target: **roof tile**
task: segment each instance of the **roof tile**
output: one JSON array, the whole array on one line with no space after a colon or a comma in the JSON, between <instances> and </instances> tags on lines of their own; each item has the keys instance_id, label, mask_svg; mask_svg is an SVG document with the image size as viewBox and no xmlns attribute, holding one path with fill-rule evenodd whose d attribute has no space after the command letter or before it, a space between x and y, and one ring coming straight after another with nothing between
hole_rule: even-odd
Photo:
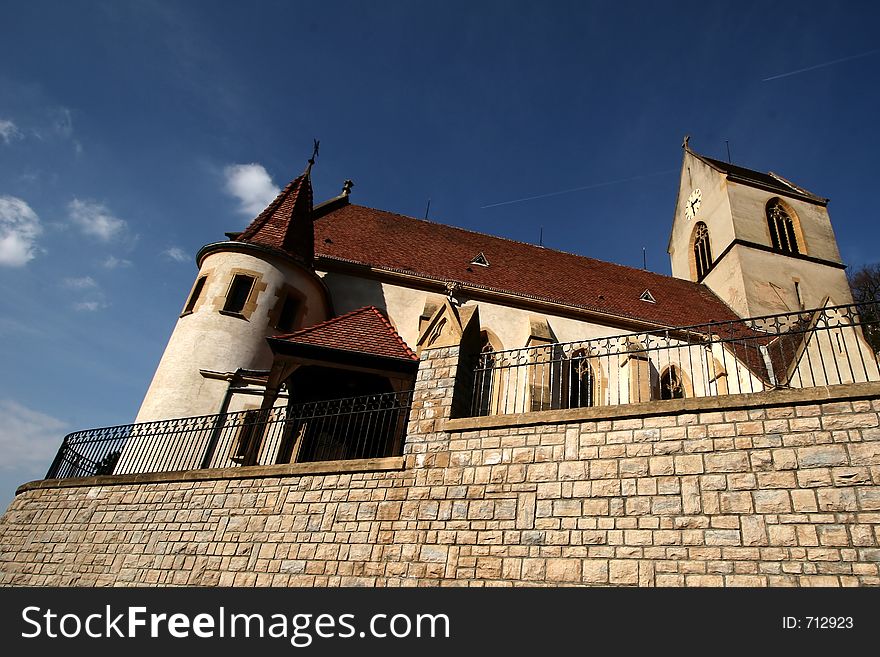
<instances>
[{"instance_id":1,"label":"roof tile","mask_svg":"<svg viewBox=\"0 0 880 657\"><path fill-rule=\"evenodd\" d=\"M443 281L455 281L466 285L574 306L624 318L634 319L666 326L683 326L738 319L737 315L705 285L568 253L357 205L346 205L334 207L315 221L316 257L366 265L382 269L415 274ZM471 265L475 253L483 253L490 267ZM647 288L657 303L647 303L639 300Z\"/></svg>"},{"instance_id":2,"label":"roof tile","mask_svg":"<svg viewBox=\"0 0 880 657\"><path fill-rule=\"evenodd\" d=\"M286 340L291 342L374 355L382 357L409 360L418 360L417 356L403 340L385 316L374 306L367 306L307 328L288 334L276 336L276 339Z\"/></svg>"},{"instance_id":3,"label":"roof tile","mask_svg":"<svg viewBox=\"0 0 880 657\"><path fill-rule=\"evenodd\" d=\"M237 241L251 243L283 251L310 266L314 257L314 230L312 224L312 189L309 170L289 183L278 195L251 223L243 232L234 237Z\"/></svg>"}]
</instances>

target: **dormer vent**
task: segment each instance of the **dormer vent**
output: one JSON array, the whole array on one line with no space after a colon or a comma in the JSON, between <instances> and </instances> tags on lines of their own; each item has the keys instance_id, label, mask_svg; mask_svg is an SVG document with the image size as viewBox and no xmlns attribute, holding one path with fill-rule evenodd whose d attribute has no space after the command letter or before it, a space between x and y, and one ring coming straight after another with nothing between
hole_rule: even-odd
<instances>
[{"instance_id":1,"label":"dormer vent","mask_svg":"<svg viewBox=\"0 0 880 657\"><path fill-rule=\"evenodd\" d=\"M470 264L478 265L481 266L488 267L490 263L483 252L481 252L473 258Z\"/></svg>"}]
</instances>

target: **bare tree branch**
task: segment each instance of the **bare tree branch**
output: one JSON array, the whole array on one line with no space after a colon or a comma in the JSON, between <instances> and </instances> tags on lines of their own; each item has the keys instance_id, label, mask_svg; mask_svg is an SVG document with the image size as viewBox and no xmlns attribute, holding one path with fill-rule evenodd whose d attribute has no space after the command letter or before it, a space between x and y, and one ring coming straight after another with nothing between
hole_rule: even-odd
<instances>
[{"instance_id":1,"label":"bare tree branch","mask_svg":"<svg viewBox=\"0 0 880 657\"><path fill-rule=\"evenodd\" d=\"M848 273L848 280L854 301L860 304L870 304L859 309L862 323L863 333L875 352L880 351L880 308L877 304L880 300L880 262L870 265L865 265L858 269Z\"/></svg>"}]
</instances>

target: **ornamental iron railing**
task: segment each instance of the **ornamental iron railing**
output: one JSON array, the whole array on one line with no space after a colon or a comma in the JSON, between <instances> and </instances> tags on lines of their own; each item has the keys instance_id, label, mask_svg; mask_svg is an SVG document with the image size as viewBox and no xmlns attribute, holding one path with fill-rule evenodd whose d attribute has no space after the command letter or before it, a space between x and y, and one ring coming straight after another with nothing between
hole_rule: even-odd
<instances>
[{"instance_id":1,"label":"ornamental iron railing","mask_svg":"<svg viewBox=\"0 0 880 657\"><path fill-rule=\"evenodd\" d=\"M484 352L474 359L471 416L480 416L606 405L630 404L655 400L748 393L781 388L801 388L880 380L876 350L880 347L880 302L829 307L739 320L615 335L565 343L548 342L517 349Z\"/></svg>"},{"instance_id":2,"label":"ornamental iron railing","mask_svg":"<svg viewBox=\"0 0 880 657\"><path fill-rule=\"evenodd\" d=\"M564 343L549 342L518 349L480 353L466 376L472 376L471 416L481 416L754 392L782 388L802 388L880 380L877 349L880 345L880 303L872 302L730 321L609 336ZM132 424L79 431L66 436L45 478L51 479L97 475L143 473L332 460L377 458L402 454L413 392L408 391L294 404L270 408Z\"/></svg>"},{"instance_id":3,"label":"ornamental iron railing","mask_svg":"<svg viewBox=\"0 0 880 657\"><path fill-rule=\"evenodd\" d=\"M46 476L53 479L99 475L143 473L332 460L376 458L401 454L413 392L407 391L293 404L286 406L132 424L79 431L66 436Z\"/></svg>"}]
</instances>

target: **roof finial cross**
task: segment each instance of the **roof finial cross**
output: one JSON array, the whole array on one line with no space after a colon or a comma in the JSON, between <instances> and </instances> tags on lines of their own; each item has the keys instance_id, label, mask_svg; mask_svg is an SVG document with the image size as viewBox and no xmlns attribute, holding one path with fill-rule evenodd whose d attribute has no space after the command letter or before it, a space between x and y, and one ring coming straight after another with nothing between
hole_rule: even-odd
<instances>
[{"instance_id":1,"label":"roof finial cross","mask_svg":"<svg viewBox=\"0 0 880 657\"><path fill-rule=\"evenodd\" d=\"M690 135L686 134L683 139L682 148L686 150L689 148L689 143Z\"/></svg>"},{"instance_id":2,"label":"roof finial cross","mask_svg":"<svg viewBox=\"0 0 880 657\"><path fill-rule=\"evenodd\" d=\"M320 142L316 139L313 139L313 151L312 155L309 159L308 162L307 172L310 172L311 168L315 164L315 160L319 153L319 146Z\"/></svg>"}]
</instances>

